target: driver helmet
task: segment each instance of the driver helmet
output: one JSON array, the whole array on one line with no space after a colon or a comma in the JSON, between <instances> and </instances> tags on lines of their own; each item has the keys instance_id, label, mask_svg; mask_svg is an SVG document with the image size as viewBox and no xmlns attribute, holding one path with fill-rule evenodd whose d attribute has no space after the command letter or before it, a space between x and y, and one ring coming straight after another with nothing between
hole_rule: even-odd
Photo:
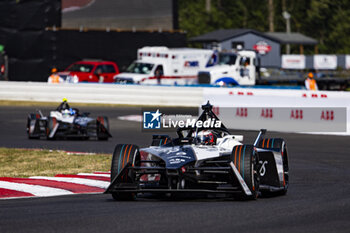
<instances>
[{"instance_id":1,"label":"driver helmet","mask_svg":"<svg viewBox=\"0 0 350 233\"><path fill-rule=\"evenodd\" d=\"M71 108L67 109L64 109L62 112L62 116L65 117L71 116L75 115L76 111Z\"/></svg>"},{"instance_id":2,"label":"driver helmet","mask_svg":"<svg viewBox=\"0 0 350 233\"><path fill-rule=\"evenodd\" d=\"M67 117L70 116L70 110L69 109L66 109L62 110L62 115L63 117Z\"/></svg>"},{"instance_id":3,"label":"driver helmet","mask_svg":"<svg viewBox=\"0 0 350 233\"><path fill-rule=\"evenodd\" d=\"M197 140L200 144L205 145L215 145L216 143L216 138L215 134L211 131L209 130L205 130L207 131L202 131L198 133L197 138Z\"/></svg>"}]
</instances>

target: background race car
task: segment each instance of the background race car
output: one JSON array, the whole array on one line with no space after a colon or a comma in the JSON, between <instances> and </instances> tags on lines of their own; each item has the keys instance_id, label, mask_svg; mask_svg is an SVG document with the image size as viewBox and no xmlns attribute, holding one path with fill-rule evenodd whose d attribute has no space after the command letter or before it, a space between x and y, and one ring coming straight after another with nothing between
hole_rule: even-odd
<instances>
[{"instance_id":1,"label":"background race car","mask_svg":"<svg viewBox=\"0 0 350 233\"><path fill-rule=\"evenodd\" d=\"M266 130L261 130L254 144L243 144L243 135L232 135L212 111L212 107L209 103L202 106L203 112L196 122L201 120L203 124L196 124L177 129L178 138L172 138L167 135L154 135L152 145L146 148L140 148L131 144L120 144L115 147L111 168L111 183L105 193L110 193L117 200L131 200L135 198L137 193L194 193L229 194L242 199L256 199L258 195L285 194L288 188L289 173L286 142L279 138L263 139ZM204 126L203 122L208 121L220 122L220 127L198 127L198 125Z\"/></svg>"},{"instance_id":2,"label":"background race car","mask_svg":"<svg viewBox=\"0 0 350 233\"><path fill-rule=\"evenodd\" d=\"M45 117L39 109L37 113L32 113L28 115L27 122L27 133L29 139L38 139L41 137L45 137L50 140L57 138L71 138L75 137L87 139L91 137L95 137L99 140L107 140L111 135L109 131L109 124L107 116L98 116L97 118L93 118L89 117L90 113L85 112L81 114L78 109L74 108L70 108L67 102L63 101L59 107L55 111L51 111L49 116Z\"/></svg>"}]
</instances>

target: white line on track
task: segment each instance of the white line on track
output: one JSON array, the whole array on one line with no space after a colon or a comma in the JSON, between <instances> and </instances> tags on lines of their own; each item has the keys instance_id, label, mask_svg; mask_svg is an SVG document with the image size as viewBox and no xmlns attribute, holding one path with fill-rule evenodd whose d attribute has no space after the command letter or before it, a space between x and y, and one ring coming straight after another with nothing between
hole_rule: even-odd
<instances>
[{"instance_id":1,"label":"white line on track","mask_svg":"<svg viewBox=\"0 0 350 233\"><path fill-rule=\"evenodd\" d=\"M101 174L87 173L79 173L76 175L90 176L106 177L110 177L110 175L108 174Z\"/></svg>"},{"instance_id":2,"label":"white line on track","mask_svg":"<svg viewBox=\"0 0 350 233\"><path fill-rule=\"evenodd\" d=\"M62 189L54 188L37 185L24 184L20 183L10 182L4 181L0 181L0 188L19 191L34 194L32 195L44 197L47 196L67 195L73 194L75 193Z\"/></svg>"},{"instance_id":3,"label":"white line on track","mask_svg":"<svg viewBox=\"0 0 350 233\"><path fill-rule=\"evenodd\" d=\"M94 180L90 179L78 178L58 177L52 177L38 176L29 177L32 179L43 179L57 181L73 183L77 184L81 184L89 186L98 187L104 189L105 189L109 186L110 182Z\"/></svg>"},{"instance_id":4,"label":"white line on track","mask_svg":"<svg viewBox=\"0 0 350 233\"><path fill-rule=\"evenodd\" d=\"M138 122L142 122L142 115L129 115L125 116L119 116L118 119L122 120L133 121Z\"/></svg>"}]
</instances>

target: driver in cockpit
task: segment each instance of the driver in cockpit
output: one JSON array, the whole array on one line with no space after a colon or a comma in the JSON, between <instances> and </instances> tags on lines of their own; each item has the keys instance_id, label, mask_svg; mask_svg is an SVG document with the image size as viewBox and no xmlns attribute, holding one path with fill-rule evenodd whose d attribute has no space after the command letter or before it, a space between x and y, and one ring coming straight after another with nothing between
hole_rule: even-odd
<instances>
[{"instance_id":1,"label":"driver in cockpit","mask_svg":"<svg viewBox=\"0 0 350 233\"><path fill-rule=\"evenodd\" d=\"M56 109L56 111L62 112L61 113L63 117L72 116L76 114L76 111L69 106L67 98L63 98L62 102Z\"/></svg>"},{"instance_id":2,"label":"driver in cockpit","mask_svg":"<svg viewBox=\"0 0 350 233\"><path fill-rule=\"evenodd\" d=\"M217 139L216 133L211 131L212 130L203 130L205 131L201 131L198 133L196 138L198 143L202 145L216 145Z\"/></svg>"}]
</instances>

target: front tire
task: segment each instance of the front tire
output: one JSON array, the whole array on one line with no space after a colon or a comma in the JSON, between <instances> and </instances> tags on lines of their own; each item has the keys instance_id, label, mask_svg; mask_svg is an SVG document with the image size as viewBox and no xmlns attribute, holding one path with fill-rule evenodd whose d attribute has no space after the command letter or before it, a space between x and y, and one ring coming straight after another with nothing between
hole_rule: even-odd
<instances>
[{"instance_id":1,"label":"front tire","mask_svg":"<svg viewBox=\"0 0 350 233\"><path fill-rule=\"evenodd\" d=\"M58 123L57 124L57 119L54 117L48 117L47 121L46 130L46 136L47 140L54 140L55 138L55 132L54 135L51 135L53 132L55 128Z\"/></svg>"},{"instance_id":2,"label":"front tire","mask_svg":"<svg viewBox=\"0 0 350 233\"><path fill-rule=\"evenodd\" d=\"M284 139L280 138L267 138L265 139L264 139L260 142L259 147L265 149L277 149L281 153L283 165L283 183L282 190L277 192L274 192L274 194L280 195L284 195L287 193L289 185L289 171L288 156L288 152L286 143ZM265 191L262 193L265 197L273 193L268 192L269 191Z\"/></svg>"},{"instance_id":3,"label":"front tire","mask_svg":"<svg viewBox=\"0 0 350 233\"><path fill-rule=\"evenodd\" d=\"M258 162L258 156L255 150L253 145L238 145L233 148L231 156L231 160L234 164L243 179L248 187L252 194L248 196L244 193L239 199L246 200L253 200L257 199L259 191L259 183Z\"/></svg>"},{"instance_id":4,"label":"front tire","mask_svg":"<svg viewBox=\"0 0 350 233\"><path fill-rule=\"evenodd\" d=\"M36 135L35 136L35 132L38 126L38 121L36 120L40 118L40 115L31 113L31 114L28 115L27 122L27 134L29 139L38 139L41 137Z\"/></svg>"},{"instance_id":5,"label":"front tire","mask_svg":"<svg viewBox=\"0 0 350 233\"><path fill-rule=\"evenodd\" d=\"M111 168L111 181L112 183L124 168L126 166L129 164L134 165L139 163L140 159L140 155L138 146L130 144L118 144L115 148L112 159ZM112 195L113 199L118 200L134 200L137 194L133 193L120 193L114 192L116 193L112 193ZM132 183L134 178L132 171L128 170L125 175L117 178L118 179L120 179L120 183Z\"/></svg>"}]
</instances>

